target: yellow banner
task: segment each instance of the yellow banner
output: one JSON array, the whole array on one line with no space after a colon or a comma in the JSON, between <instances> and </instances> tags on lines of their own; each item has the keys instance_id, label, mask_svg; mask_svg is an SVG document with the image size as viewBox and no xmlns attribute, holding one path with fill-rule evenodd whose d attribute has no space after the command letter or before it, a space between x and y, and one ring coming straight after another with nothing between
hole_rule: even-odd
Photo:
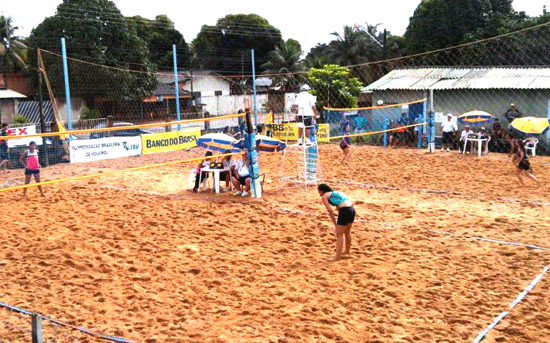
<instances>
[{"instance_id":1,"label":"yellow banner","mask_svg":"<svg viewBox=\"0 0 550 343\"><path fill-rule=\"evenodd\" d=\"M142 135L142 144L143 154L180 150L197 146L196 140L201 136L201 130L199 126L195 128L185 129L180 131L160 133L154 134Z\"/></svg>"},{"instance_id":2,"label":"yellow banner","mask_svg":"<svg viewBox=\"0 0 550 343\"><path fill-rule=\"evenodd\" d=\"M292 141L298 141L298 128L296 123L286 123L284 124L273 124L272 126L273 138L283 141L289 140ZM318 142L325 142L325 143L330 141L330 124L319 124L318 137Z\"/></svg>"}]
</instances>

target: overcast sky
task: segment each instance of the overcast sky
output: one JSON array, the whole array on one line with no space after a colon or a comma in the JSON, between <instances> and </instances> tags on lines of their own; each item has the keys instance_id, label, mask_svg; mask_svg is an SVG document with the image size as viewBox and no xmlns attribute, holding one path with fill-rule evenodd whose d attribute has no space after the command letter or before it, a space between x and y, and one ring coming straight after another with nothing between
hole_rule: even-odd
<instances>
[{"instance_id":1,"label":"overcast sky","mask_svg":"<svg viewBox=\"0 0 550 343\"><path fill-rule=\"evenodd\" d=\"M327 43L333 39L332 32L342 32L343 25L365 25L366 21L369 25L382 24L379 28L385 28L396 35L403 35L408 25L409 19L421 0L387 0L374 2L360 1L342 1L332 2L328 5L318 1L315 6L310 6L310 2L281 0L273 2L253 1L221 1L217 0L203 1L183 1L163 0L147 1L125 0L113 0L124 16L139 15L153 20L157 14L167 14L170 19L175 22L175 26L184 36L185 40L189 43L194 39L204 24L214 25L218 19L228 14L246 14L255 13L267 19L269 23L280 30L284 39L292 38L298 40L306 53L318 43ZM45 17L54 15L61 0L3 0L0 9L2 14L13 17L14 25L20 28L15 34L22 36L28 36L31 30L43 21ZM543 5L550 4L550 0L514 0L513 5L515 10L524 11L532 17L542 14Z\"/></svg>"}]
</instances>

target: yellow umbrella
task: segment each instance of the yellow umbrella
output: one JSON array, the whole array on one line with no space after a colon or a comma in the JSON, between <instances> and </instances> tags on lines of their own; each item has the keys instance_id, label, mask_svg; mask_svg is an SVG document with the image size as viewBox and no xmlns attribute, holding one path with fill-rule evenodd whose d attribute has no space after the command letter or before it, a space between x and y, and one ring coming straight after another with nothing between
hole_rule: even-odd
<instances>
[{"instance_id":1,"label":"yellow umbrella","mask_svg":"<svg viewBox=\"0 0 550 343\"><path fill-rule=\"evenodd\" d=\"M548 119L544 118L528 117L521 117L515 119L511 124L512 128L516 131L526 134L529 136L537 136L545 133L549 128L549 123Z\"/></svg>"}]
</instances>

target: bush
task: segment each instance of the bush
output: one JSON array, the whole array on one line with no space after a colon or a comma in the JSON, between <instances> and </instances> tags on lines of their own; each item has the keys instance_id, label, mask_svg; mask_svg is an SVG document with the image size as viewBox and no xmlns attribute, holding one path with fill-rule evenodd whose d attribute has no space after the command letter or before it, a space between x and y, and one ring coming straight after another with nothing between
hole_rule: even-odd
<instances>
[{"instance_id":1,"label":"bush","mask_svg":"<svg viewBox=\"0 0 550 343\"><path fill-rule=\"evenodd\" d=\"M16 116L15 114L14 121L15 123L22 124L28 123L27 117L26 119L24 116L17 114Z\"/></svg>"}]
</instances>

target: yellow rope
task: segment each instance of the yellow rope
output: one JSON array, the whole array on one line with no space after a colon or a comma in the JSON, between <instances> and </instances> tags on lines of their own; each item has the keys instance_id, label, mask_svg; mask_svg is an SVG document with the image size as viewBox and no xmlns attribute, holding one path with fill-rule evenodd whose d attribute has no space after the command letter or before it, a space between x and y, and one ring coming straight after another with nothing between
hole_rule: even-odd
<instances>
[{"instance_id":1,"label":"yellow rope","mask_svg":"<svg viewBox=\"0 0 550 343\"><path fill-rule=\"evenodd\" d=\"M398 107L406 105L409 105L423 102L427 100L426 98L422 99L421 99L409 102L402 103L389 105L377 106L358 108L334 108L324 107L324 110L337 111L348 111L361 110L376 109L380 109Z\"/></svg>"},{"instance_id":2,"label":"yellow rope","mask_svg":"<svg viewBox=\"0 0 550 343\"><path fill-rule=\"evenodd\" d=\"M234 118L246 116L245 112L240 114L236 114L221 116L205 118L184 120L168 122L164 123L155 123L126 126L110 127L98 129L88 129L68 131L60 132L56 132L44 133L20 136L0 136L0 140L39 137L61 136L62 135L81 134L97 132L116 131L120 131L138 128L143 128L164 126L180 124L185 124L199 122L203 122L217 120L229 119Z\"/></svg>"},{"instance_id":3,"label":"yellow rope","mask_svg":"<svg viewBox=\"0 0 550 343\"><path fill-rule=\"evenodd\" d=\"M215 159L222 157L231 156L241 154L239 153L233 153L229 154L222 154L205 157L202 157L184 160L174 161L155 164L143 166L127 168L126 169L111 171L74 177L39 182L30 184L14 186L5 188L0 188L0 193L3 192L12 191L26 188L35 187L54 184L73 181L76 181L104 176L119 174L130 172L143 170L147 169L186 163Z\"/></svg>"},{"instance_id":4,"label":"yellow rope","mask_svg":"<svg viewBox=\"0 0 550 343\"><path fill-rule=\"evenodd\" d=\"M396 128L385 130L375 131L356 134L345 135L330 137L327 139L331 140L336 139L340 139L345 137L349 137L366 136L371 135L388 132L396 131L402 129L419 126L427 124L427 122L416 124L405 126L401 126Z\"/></svg>"}]
</instances>

